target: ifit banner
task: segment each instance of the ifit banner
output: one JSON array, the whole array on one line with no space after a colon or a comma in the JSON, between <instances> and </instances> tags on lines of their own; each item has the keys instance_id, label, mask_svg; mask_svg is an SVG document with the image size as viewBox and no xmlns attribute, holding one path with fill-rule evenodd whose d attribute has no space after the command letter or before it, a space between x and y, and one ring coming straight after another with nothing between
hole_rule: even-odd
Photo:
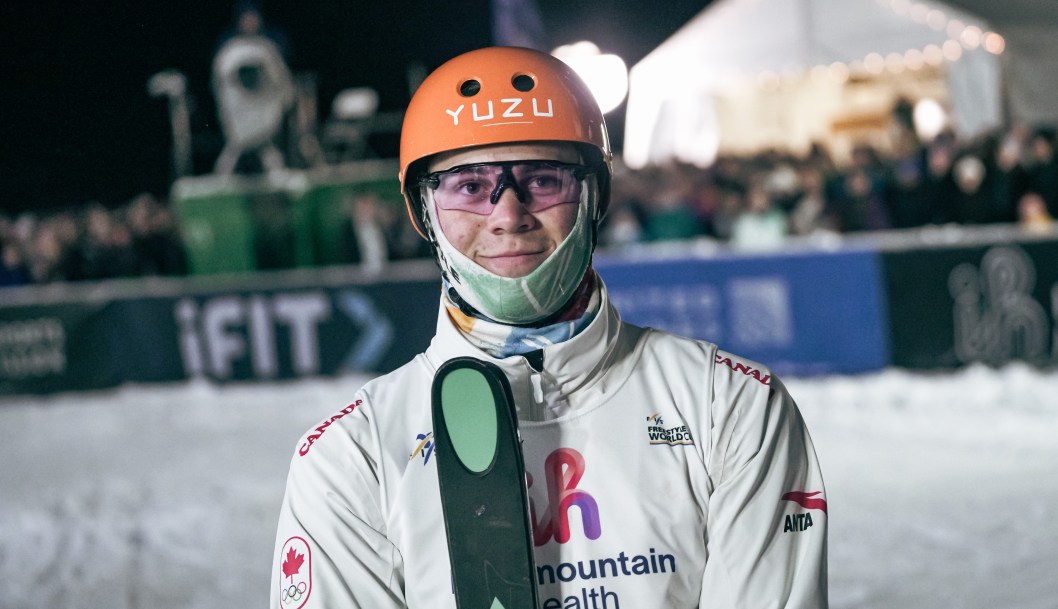
<instances>
[{"instance_id":1,"label":"ifit banner","mask_svg":"<svg viewBox=\"0 0 1058 609\"><path fill-rule=\"evenodd\" d=\"M119 364L110 357L107 303L78 303L8 307L4 308L0 317L0 394L31 393L48 393L78 389L93 389L111 386L120 381Z\"/></svg>"},{"instance_id":2,"label":"ifit banner","mask_svg":"<svg viewBox=\"0 0 1058 609\"><path fill-rule=\"evenodd\" d=\"M0 394L50 393L112 387L125 382L162 382L201 378L220 382L271 380L338 375L357 372L385 373L403 364L428 345L436 322L439 287L436 279L340 286L228 290L189 290L183 295L113 297L87 301L0 307Z\"/></svg>"}]
</instances>

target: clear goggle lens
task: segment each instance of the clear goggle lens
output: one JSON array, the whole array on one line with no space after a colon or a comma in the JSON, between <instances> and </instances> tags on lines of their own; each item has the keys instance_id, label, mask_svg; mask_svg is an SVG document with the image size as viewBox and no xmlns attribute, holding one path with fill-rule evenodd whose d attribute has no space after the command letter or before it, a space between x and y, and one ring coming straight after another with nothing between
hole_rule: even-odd
<instances>
[{"instance_id":1,"label":"clear goggle lens","mask_svg":"<svg viewBox=\"0 0 1058 609\"><path fill-rule=\"evenodd\" d=\"M420 187L431 189L434 201L440 209L465 211L481 215L490 215L495 208L504 190L509 187L528 212L535 213L560 204L579 203L585 177L593 173L590 167L553 161L517 161L468 164L428 174L420 179Z\"/></svg>"}]
</instances>

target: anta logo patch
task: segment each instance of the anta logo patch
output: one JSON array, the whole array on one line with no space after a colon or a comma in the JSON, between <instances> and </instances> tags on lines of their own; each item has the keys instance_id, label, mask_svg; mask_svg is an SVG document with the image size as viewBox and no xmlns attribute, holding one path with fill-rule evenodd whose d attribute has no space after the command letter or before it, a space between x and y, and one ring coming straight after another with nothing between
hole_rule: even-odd
<instances>
[{"instance_id":1,"label":"anta logo patch","mask_svg":"<svg viewBox=\"0 0 1058 609\"><path fill-rule=\"evenodd\" d=\"M571 535L569 516L570 508L576 507L581 516L584 535L591 540L597 540L601 535L601 527L598 504L591 494L577 487L585 471L585 461L580 452L570 448L560 448L552 452L545 461L546 490L549 503L538 521L536 506L532 498L529 499L531 521L535 546L541 546L553 539L561 544L568 542ZM526 471L528 487L533 488L533 477Z\"/></svg>"},{"instance_id":2,"label":"anta logo patch","mask_svg":"<svg viewBox=\"0 0 1058 609\"><path fill-rule=\"evenodd\" d=\"M355 403L351 404L324 422L315 429L315 433L309 435L299 449L299 455L304 456L308 453L311 447L326 431L334 422L353 412L356 408L362 404L362 400L357 400Z\"/></svg>"},{"instance_id":3,"label":"anta logo patch","mask_svg":"<svg viewBox=\"0 0 1058 609\"><path fill-rule=\"evenodd\" d=\"M303 538L295 536L287 540L284 544L280 555L281 559L281 565L279 586L280 590L280 609L299 609L305 605L312 590L312 566L311 551L308 544Z\"/></svg>"},{"instance_id":4,"label":"anta logo patch","mask_svg":"<svg viewBox=\"0 0 1058 609\"><path fill-rule=\"evenodd\" d=\"M793 532L802 532L813 526L813 521L810 513L800 513L798 514L791 514L785 515L784 533Z\"/></svg>"},{"instance_id":5,"label":"anta logo patch","mask_svg":"<svg viewBox=\"0 0 1058 609\"><path fill-rule=\"evenodd\" d=\"M655 413L646 417L647 427L647 436L651 445L666 445L670 446L685 445L693 445L694 443L691 433L686 425L682 425L670 427L666 427L661 413Z\"/></svg>"},{"instance_id":6,"label":"anta logo patch","mask_svg":"<svg viewBox=\"0 0 1058 609\"><path fill-rule=\"evenodd\" d=\"M816 495L820 495L822 491L809 492L793 491L783 495L781 499L785 501L791 501L796 503L802 507L809 510L819 510L827 514L827 504L824 498L817 498ZM802 532L813 526L813 521L811 513L785 514L784 533L793 532Z\"/></svg>"},{"instance_id":7,"label":"anta logo patch","mask_svg":"<svg viewBox=\"0 0 1058 609\"><path fill-rule=\"evenodd\" d=\"M409 457L409 461L421 456L423 466L427 464L432 454L434 448L433 431L423 434L421 433L416 435L415 440L417 444Z\"/></svg>"},{"instance_id":8,"label":"anta logo patch","mask_svg":"<svg viewBox=\"0 0 1058 609\"><path fill-rule=\"evenodd\" d=\"M454 109L445 109L445 113L452 118L454 126L459 126L461 118L475 122L494 121L488 126L509 123L524 123L530 121L507 121L495 119L512 119L525 118L529 116L536 117L550 118L554 116L553 102L550 98L542 100L535 98L526 99L525 98L501 98L496 105L493 100L488 100L479 105L478 101L471 103L468 114L463 114L467 109L467 104L462 104Z\"/></svg>"}]
</instances>

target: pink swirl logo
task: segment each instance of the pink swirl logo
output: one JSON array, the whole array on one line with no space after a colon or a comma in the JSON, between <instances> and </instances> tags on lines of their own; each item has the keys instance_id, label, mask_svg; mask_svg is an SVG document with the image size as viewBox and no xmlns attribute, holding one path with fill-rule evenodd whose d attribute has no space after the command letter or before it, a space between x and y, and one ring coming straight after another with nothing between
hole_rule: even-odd
<instances>
[{"instance_id":1,"label":"pink swirl logo","mask_svg":"<svg viewBox=\"0 0 1058 609\"><path fill-rule=\"evenodd\" d=\"M577 507L581 516L583 529L586 537L592 540L598 539L602 535L597 502L591 495L577 486L585 471L585 460L578 451L568 448L560 448L551 453L545 461L545 471L548 500L548 506L542 519L538 520L534 502L530 498L530 513L533 525L534 546L542 546L553 538L560 544L568 542L570 538L569 511L571 507ZM533 478L527 474L528 485L532 488Z\"/></svg>"}]
</instances>

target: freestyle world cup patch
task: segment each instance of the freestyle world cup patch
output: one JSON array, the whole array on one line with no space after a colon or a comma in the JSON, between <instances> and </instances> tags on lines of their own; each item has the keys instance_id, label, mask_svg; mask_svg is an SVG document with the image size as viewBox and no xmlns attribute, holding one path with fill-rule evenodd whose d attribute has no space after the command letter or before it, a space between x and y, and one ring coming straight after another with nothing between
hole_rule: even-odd
<instances>
[{"instance_id":1,"label":"freestyle world cup patch","mask_svg":"<svg viewBox=\"0 0 1058 609\"><path fill-rule=\"evenodd\" d=\"M648 440L651 445L666 445L670 446L687 445L694 445L693 439L688 427L685 425L679 425L667 427L663 417L659 411L646 417L647 431Z\"/></svg>"}]
</instances>

